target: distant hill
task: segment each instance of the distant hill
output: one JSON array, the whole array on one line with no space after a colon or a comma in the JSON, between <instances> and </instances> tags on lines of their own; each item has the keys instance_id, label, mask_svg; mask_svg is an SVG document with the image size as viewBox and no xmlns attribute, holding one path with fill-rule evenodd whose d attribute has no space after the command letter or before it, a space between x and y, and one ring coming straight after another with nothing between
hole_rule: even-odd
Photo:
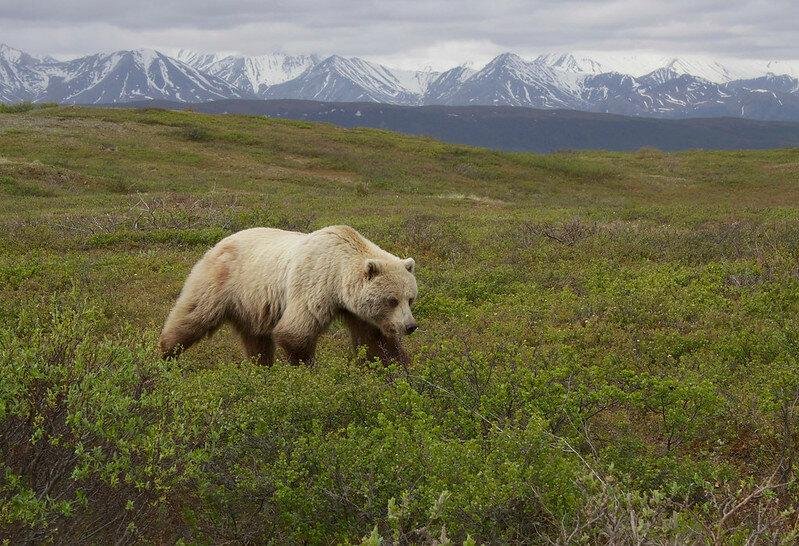
<instances>
[{"instance_id":1,"label":"distant hill","mask_svg":"<svg viewBox=\"0 0 799 546\"><path fill-rule=\"evenodd\" d=\"M799 146L799 122L771 122L734 118L659 119L575 111L502 106L404 106L370 103L340 103L293 100L250 100L242 99L192 103L183 103L158 100L129 103L121 106L141 108L189 109L201 112L257 115L329 123L344 127L371 127L436 138L447 142L465 144L503 150L547 152L566 149L634 150L643 147L654 147L664 150L709 149L761 149Z\"/></svg>"}]
</instances>

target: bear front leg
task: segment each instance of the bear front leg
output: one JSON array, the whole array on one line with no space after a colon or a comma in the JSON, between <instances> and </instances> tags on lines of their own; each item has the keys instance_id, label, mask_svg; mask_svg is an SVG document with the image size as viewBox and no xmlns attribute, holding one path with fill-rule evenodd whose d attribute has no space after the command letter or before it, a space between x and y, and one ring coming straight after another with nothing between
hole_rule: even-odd
<instances>
[{"instance_id":1,"label":"bear front leg","mask_svg":"<svg viewBox=\"0 0 799 546\"><path fill-rule=\"evenodd\" d=\"M326 325L320 323L306 311L302 310L299 306L290 306L284 313L272 332L273 339L286 353L289 362L294 366L302 363L313 364L316 343Z\"/></svg>"},{"instance_id":2,"label":"bear front leg","mask_svg":"<svg viewBox=\"0 0 799 546\"><path fill-rule=\"evenodd\" d=\"M274 362L275 344L271 335L253 335L239 332L245 352L248 358L256 360L259 365L271 366Z\"/></svg>"},{"instance_id":3,"label":"bear front leg","mask_svg":"<svg viewBox=\"0 0 799 546\"><path fill-rule=\"evenodd\" d=\"M367 350L367 359L372 360L379 358L385 365L394 360L406 368L410 361L410 358L405 350L399 337L387 337L376 327L349 312L342 312L342 318L350 332L354 349L365 346Z\"/></svg>"}]
</instances>

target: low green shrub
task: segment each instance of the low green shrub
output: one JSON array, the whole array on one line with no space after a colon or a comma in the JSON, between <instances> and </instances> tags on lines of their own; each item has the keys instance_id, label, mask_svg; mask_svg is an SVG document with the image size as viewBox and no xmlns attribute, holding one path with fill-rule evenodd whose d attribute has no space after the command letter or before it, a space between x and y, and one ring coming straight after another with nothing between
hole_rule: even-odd
<instances>
[{"instance_id":1,"label":"low green shrub","mask_svg":"<svg viewBox=\"0 0 799 546\"><path fill-rule=\"evenodd\" d=\"M0 104L0 113L23 113L32 110L37 107L33 103L24 101L22 102L6 104Z\"/></svg>"},{"instance_id":2,"label":"low green shrub","mask_svg":"<svg viewBox=\"0 0 799 546\"><path fill-rule=\"evenodd\" d=\"M193 125L188 125L181 128L180 135L186 140L197 142L209 142L214 140L214 135L210 130L204 127Z\"/></svg>"},{"instance_id":3,"label":"low green shrub","mask_svg":"<svg viewBox=\"0 0 799 546\"><path fill-rule=\"evenodd\" d=\"M4 193L7 195L19 197L47 197L55 195L53 191L43 188L36 184L23 182L16 180L10 176L0 176L0 192Z\"/></svg>"},{"instance_id":4,"label":"low green shrub","mask_svg":"<svg viewBox=\"0 0 799 546\"><path fill-rule=\"evenodd\" d=\"M768 512L770 518L757 537L787 536L791 525L769 499L783 487L775 481L724 489L735 483L735 470L678 456L683 446L712 448L716 441L706 423L723 419L727 404L710 378L686 375L679 381L632 373L609 360L600 368L583 366L567 346L533 361L529 351L467 352L453 344L426 352L409 372L335 358L312 368L279 364L267 369L248 363L219 363L206 369L159 360L153 352L154 336L121 330L112 337L97 337L112 326L99 308L76 303L73 297L41 314L30 310L0 328L0 436L3 478L0 487L0 535L19 541L172 541L312 543L346 542L374 535L398 543L477 539L513 543L550 540L575 533L585 541L627 542L638 535L658 539L681 536L699 541L755 532L749 518ZM781 413L797 384L796 373L765 384L762 411ZM618 415L606 441L584 450L588 426L609 427L599 417L610 408ZM741 514L733 528L720 523L729 505L759 490L749 513ZM663 437L660 451L646 448L622 414L648 424L647 434ZM629 521L631 516L639 521L634 527L594 527L590 521Z\"/></svg>"},{"instance_id":5,"label":"low green shrub","mask_svg":"<svg viewBox=\"0 0 799 546\"><path fill-rule=\"evenodd\" d=\"M36 109L53 108L59 106L55 103L33 103L29 101L22 101L15 103L0 103L0 114L7 113L24 113Z\"/></svg>"},{"instance_id":6,"label":"low green shrub","mask_svg":"<svg viewBox=\"0 0 799 546\"><path fill-rule=\"evenodd\" d=\"M168 528L153 529L150 525L154 519L170 517L172 496L193 464L193 450L207 441L174 416L178 401L169 387L176 379L176 371L153 357L147 343L124 334L125 343L97 339L93 332L103 323L103 316L91 308L55 306L45 318L24 312L17 322L0 328L0 436L2 475L0 479L0 537L6 536L16 543L37 543L55 541L60 543L121 541L129 542L156 537Z\"/></svg>"},{"instance_id":7,"label":"low green shrub","mask_svg":"<svg viewBox=\"0 0 799 546\"><path fill-rule=\"evenodd\" d=\"M118 245L147 245L155 243L182 246L211 246L229 234L227 230L220 228L174 229L165 228L145 231L140 231L125 229L116 230L91 236L88 240L89 245L99 247Z\"/></svg>"}]
</instances>

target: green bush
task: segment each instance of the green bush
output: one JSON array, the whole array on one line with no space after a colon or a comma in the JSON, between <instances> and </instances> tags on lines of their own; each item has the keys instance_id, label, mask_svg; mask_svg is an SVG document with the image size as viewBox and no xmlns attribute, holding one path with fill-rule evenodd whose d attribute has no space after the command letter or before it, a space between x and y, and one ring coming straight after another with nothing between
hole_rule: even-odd
<instances>
[{"instance_id":1,"label":"green bush","mask_svg":"<svg viewBox=\"0 0 799 546\"><path fill-rule=\"evenodd\" d=\"M90 245L99 247L115 245L149 245L155 243L189 246L211 246L230 233L226 229L220 228L172 229L164 229L145 231L136 231L123 229L91 236L88 241Z\"/></svg>"},{"instance_id":2,"label":"green bush","mask_svg":"<svg viewBox=\"0 0 799 546\"><path fill-rule=\"evenodd\" d=\"M449 358L435 360L417 376L405 377L393 369L361 369L344 360L314 369L279 365L269 369L237 364L189 373L153 357L150 338L137 342L133 333L114 342L99 339L92 333L105 328L102 314L93 308L55 305L46 318L27 313L1 331L0 437L4 450L0 525L16 538L35 541L88 537L101 541L117 536L134 540L176 536L168 521L176 509L188 515L180 531L219 539L327 542L332 537L351 539L378 521L381 529L392 529L386 511L392 498L403 500L402 536L428 521L430 505L448 491L436 522L458 537L470 529L491 534L497 513L508 519L502 537L516 541L538 527L542 514L566 514L576 506L576 491L568 495L576 471L575 460L552 443L540 414L521 415L501 426L489 420L456 390L430 389L436 376L453 372Z\"/></svg>"},{"instance_id":3,"label":"green bush","mask_svg":"<svg viewBox=\"0 0 799 546\"><path fill-rule=\"evenodd\" d=\"M46 197L54 195L54 192L50 190L42 188L36 184L30 183L20 182L9 176L0 176L0 191L10 196L25 197Z\"/></svg>"},{"instance_id":4,"label":"green bush","mask_svg":"<svg viewBox=\"0 0 799 546\"><path fill-rule=\"evenodd\" d=\"M37 107L31 102L22 101L17 103L5 104L0 103L0 113L25 113Z\"/></svg>"},{"instance_id":5,"label":"green bush","mask_svg":"<svg viewBox=\"0 0 799 546\"><path fill-rule=\"evenodd\" d=\"M74 304L54 304L45 316L27 311L0 332L0 445L4 445L0 529L20 541L122 540L127 541L178 540L298 543L347 542L370 533L402 542L428 542L443 537L462 542L469 537L511 543L542 541L582 526L586 517L627 518L629 510L645 520L651 536L674 536L673 514L695 523L682 531L699 540L701 521L716 517L714 480L730 484L736 473L674 456L685 443L715 444L705 423L724 418L725 405L711 379L687 375L679 381L633 374L608 362L602 370L581 366L567 347L548 355L548 365L533 364L525 352L467 353L453 345L425 355L410 373L380 366L365 368L345 360L326 361L313 368L281 365L265 369L246 362L195 370L155 358L152 337L121 331L112 340L96 336L110 326L98 308ZM614 432L621 435L595 456L580 453L588 417L607 407L624 408L667 442L657 451L648 450L622 427ZM765 385L761 411L780 413L799 384L796 373L785 373ZM637 529L617 530L616 540L627 540ZM584 535L600 541L599 528L583 530ZM624 483L623 489L609 481L615 476Z\"/></svg>"},{"instance_id":6,"label":"green bush","mask_svg":"<svg viewBox=\"0 0 799 546\"><path fill-rule=\"evenodd\" d=\"M14 542L107 542L113 538L128 542L168 532L168 528L153 529L150 525L154 518L164 518L173 508L170 497L194 464L194 449L207 441L174 416L179 403L169 386L175 379L175 371L154 358L146 343L128 336L129 343L119 344L95 338L92 333L104 320L94 309L54 306L47 318L24 313L17 322L0 330L0 443L2 450L2 479L0 487L0 536L12 537Z\"/></svg>"},{"instance_id":7,"label":"green bush","mask_svg":"<svg viewBox=\"0 0 799 546\"><path fill-rule=\"evenodd\" d=\"M33 103L29 101L22 101L15 103L0 103L0 114L7 113L24 113L36 109L52 108L57 107L57 103Z\"/></svg>"},{"instance_id":8,"label":"green bush","mask_svg":"<svg viewBox=\"0 0 799 546\"><path fill-rule=\"evenodd\" d=\"M209 142L214 140L214 135L210 130L204 127L192 125L188 125L181 129L180 133L183 138L190 141L199 142Z\"/></svg>"}]
</instances>

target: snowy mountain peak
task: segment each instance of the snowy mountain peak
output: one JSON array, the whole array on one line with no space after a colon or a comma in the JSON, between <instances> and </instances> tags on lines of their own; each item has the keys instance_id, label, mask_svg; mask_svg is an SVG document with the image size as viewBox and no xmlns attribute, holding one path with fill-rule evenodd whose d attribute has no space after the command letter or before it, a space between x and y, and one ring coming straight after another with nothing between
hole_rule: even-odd
<instances>
[{"instance_id":1,"label":"snowy mountain peak","mask_svg":"<svg viewBox=\"0 0 799 546\"><path fill-rule=\"evenodd\" d=\"M119 52L123 54L130 54L138 65L145 70L149 68L155 61L166 57L162 54L155 50L147 48L141 48L123 52Z\"/></svg>"},{"instance_id":2,"label":"snowy mountain peak","mask_svg":"<svg viewBox=\"0 0 799 546\"><path fill-rule=\"evenodd\" d=\"M471 63L466 63L459 66L453 68L441 74L450 73L456 75L461 81L465 81L478 72L473 68Z\"/></svg>"},{"instance_id":3,"label":"snowy mountain peak","mask_svg":"<svg viewBox=\"0 0 799 546\"><path fill-rule=\"evenodd\" d=\"M492 70L499 67L526 67L528 63L518 55L510 52L506 52L498 55L489 62L482 70Z\"/></svg>"},{"instance_id":4,"label":"snowy mountain peak","mask_svg":"<svg viewBox=\"0 0 799 546\"><path fill-rule=\"evenodd\" d=\"M673 58L668 61L664 67L673 71L681 75L685 74L700 77L706 80L721 83L727 82L742 76L745 71L726 66L714 60L698 57L691 58Z\"/></svg>"},{"instance_id":5,"label":"snowy mountain peak","mask_svg":"<svg viewBox=\"0 0 799 546\"><path fill-rule=\"evenodd\" d=\"M322 61L322 64L326 64L334 66L339 66L348 64L349 60L346 58L337 54L334 54L329 56Z\"/></svg>"},{"instance_id":6,"label":"snowy mountain peak","mask_svg":"<svg viewBox=\"0 0 799 546\"><path fill-rule=\"evenodd\" d=\"M670 66L666 66L657 69L639 78L641 82L647 85L659 85L679 77L681 74Z\"/></svg>"},{"instance_id":7,"label":"snowy mountain peak","mask_svg":"<svg viewBox=\"0 0 799 546\"><path fill-rule=\"evenodd\" d=\"M784 60L774 60L772 61L768 61L765 65L767 72L775 74L785 74L799 79L799 60L790 61Z\"/></svg>"},{"instance_id":8,"label":"snowy mountain peak","mask_svg":"<svg viewBox=\"0 0 799 546\"><path fill-rule=\"evenodd\" d=\"M225 57L226 56L215 52L206 52L198 50L181 48L177 50L173 56L176 59L198 69L204 70L214 63Z\"/></svg>"},{"instance_id":9,"label":"snowy mountain peak","mask_svg":"<svg viewBox=\"0 0 799 546\"><path fill-rule=\"evenodd\" d=\"M475 74L474 79L479 79L484 80L498 78L504 78L509 81L514 79L525 80L536 79L536 72L539 71L549 72L549 69L543 65L535 65L526 61L516 54L510 53L504 53L499 55L492 60L482 69Z\"/></svg>"},{"instance_id":10,"label":"snowy mountain peak","mask_svg":"<svg viewBox=\"0 0 799 546\"><path fill-rule=\"evenodd\" d=\"M30 54L2 43L0 43L0 60L4 60L7 62L15 64L34 64L42 61Z\"/></svg>"},{"instance_id":11,"label":"snowy mountain peak","mask_svg":"<svg viewBox=\"0 0 799 546\"><path fill-rule=\"evenodd\" d=\"M466 65L462 65L441 73L431 81L429 81L424 93L424 101L433 104L445 104L450 101L450 96L465 82L475 75L477 72Z\"/></svg>"},{"instance_id":12,"label":"snowy mountain peak","mask_svg":"<svg viewBox=\"0 0 799 546\"><path fill-rule=\"evenodd\" d=\"M17 49L11 47L3 43L0 43L0 55L4 59L14 63L18 62L24 53Z\"/></svg>"},{"instance_id":13,"label":"snowy mountain peak","mask_svg":"<svg viewBox=\"0 0 799 546\"><path fill-rule=\"evenodd\" d=\"M581 77L565 73L556 74L553 70L544 64L533 62L527 62L518 55L511 53L504 53L497 56L482 69L466 80L453 92L441 95L452 103L462 102L468 104L500 104L541 108L568 108L577 106L579 99L575 94L578 81Z\"/></svg>"},{"instance_id":14,"label":"snowy mountain peak","mask_svg":"<svg viewBox=\"0 0 799 546\"><path fill-rule=\"evenodd\" d=\"M609 72L600 62L587 56L580 55L572 53L551 53L538 56L533 62L544 65L556 70L578 73L591 74L597 74Z\"/></svg>"},{"instance_id":15,"label":"snowy mountain peak","mask_svg":"<svg viewBox=\"0 0 799 546\"><path fill-rule=\"evenodd\" d=\"M295 78L267 89L261 94L267 98L296 98L310 100L359 102L382 102L394 104L405 104L417 102L420 95L407 87L421 87L422 82L408 82L408 75L398 74L384 66L355 57L349 58L338 55L331 55Z\"/></svg>"}]
</instances>

